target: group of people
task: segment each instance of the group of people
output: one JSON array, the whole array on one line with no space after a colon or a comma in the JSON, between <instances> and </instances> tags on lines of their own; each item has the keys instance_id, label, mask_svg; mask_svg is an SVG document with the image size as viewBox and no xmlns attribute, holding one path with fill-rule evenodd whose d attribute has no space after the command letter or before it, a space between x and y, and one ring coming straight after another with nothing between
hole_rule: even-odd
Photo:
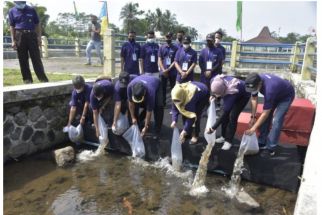
<instances>
[{"instance_id":1,"label":"group of people","mask_svg":"<svg viewBox=\"0 0 322 215\"><path fill-rule=\"evenodd\" d=\"M293 86L287 81L271 74L262 74L252 73L248 75L245 81L228 75L221 74L225 56L225 50L220 44L222 35L219 31L212 35L207 35L207 47L201 50L199 57L199 65L201 69L200 81L194 81L194 69L197 64L197 52L191 48L191 38L181 31L177 33L177 41L173 43L173 33L165 34L166 43L160 47L155 41L155 36L153 31L148 32L146 44L141 46L135 42L135 31L130 31L128 35L128 42L124 43L121 50L121 72L118 79L114 85L108 78L101 78L95 81L91 88L80 75L73 80L74 88L72 96L70 116L68 124L70 125L75 117L76 113L81 116L79 121L82 125L86 119L93 120L98 138L99 132L97 120L98 114L102 114L108 105L114 106L113 118L109 124L115 132L120 113L127 114L132 124L138 124L143 137L149 130L153 111L154 119L153 133L155 138L159 137L162 127L166 102L167 84L169 82L171 93L171 109L172 121L170 127L176 128L180 113L182 115L183 127L180 136L181 143L190 138L190 144L197 144L200 130L200 122L202 114L210 102L221 99L223 104L218 118L212 127L206 128L206 132L211 133L221 126L222 136L216 139L216 143L223 143L222 150L229 150L232 145L237 126L238 117L250 100L252 108L249 129L244 133L250 135L260 129L259 144L260 148L265 150L270 156L274 155L285 115L293 100L295 95ZM264 96L264 103L263 112L257 120L256 115L258 92ZM272 121L271 131L270 125Z\"/></svg>"}]
</instances>

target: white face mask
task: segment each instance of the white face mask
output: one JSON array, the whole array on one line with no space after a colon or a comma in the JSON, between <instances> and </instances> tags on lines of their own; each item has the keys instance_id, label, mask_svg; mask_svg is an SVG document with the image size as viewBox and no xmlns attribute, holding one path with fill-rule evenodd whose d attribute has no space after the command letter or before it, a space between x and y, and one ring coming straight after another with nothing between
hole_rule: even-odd
<instances>
[{"instance_id":1,"label":"white face mask","mask_svg":"<svg viewBox=\"0 0 322 215\"><path fill-rule=\"evenodd\" d=\"M216 38L215 40L215 44L218 44L222 41L220 39Z\"/></svg>"},{"instance_id":2,"label":"white face mask","mask_svg":"<svg viewBox=\"0 0 322 215\"><path fill-rule=\"evenodd\" d=\"M155 39L154 38L151 38L147 39L147 42L150 43L154 43L155 41Z\"/></svg>"},{"instance_id":3,"label":"white face mask","mask_svg":"<svg viewBox=\"0 0 322 215\"><path fill-rule=\"evenodd\" d=\"M99 102L103 97L98 97L100 98L96 97Z\"/></svg>"},{"instance_id":4,"label":"white face mask","mask_svg":"<svg viewBox=\"0 0 322 215\"><path fill-rule=\"evenodd\" d=\"M16 3L15 6L17 9L24 9L26 5L26 3Z\"/></svg>"},{"instance_id":5,"label":"white face mask","mask_svg":"<svg viewBox=\"0 0 322 215\"><path fill-rule=\"evenodd\" d=\"M183 44L183 46L186 50L187 49L190 47L190 44Z\"/></svg>"},{"instance_id":6,"label":"white face mask","mask_svg":"<svg viewBox=\"0 0 322 215\"><path fill-rule=\"evenodd\" d=\"M82 89L76 89L77 94L78 93L80 93L84 90Z\"/></svg>"}]
</instances>

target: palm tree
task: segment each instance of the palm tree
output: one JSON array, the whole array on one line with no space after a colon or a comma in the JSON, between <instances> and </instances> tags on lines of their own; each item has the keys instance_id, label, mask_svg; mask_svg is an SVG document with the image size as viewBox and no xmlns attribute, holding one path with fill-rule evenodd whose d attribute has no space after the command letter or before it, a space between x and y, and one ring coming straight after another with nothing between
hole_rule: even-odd
<instances>
[{"instance_id":1,"label":"palm tree","mask_svg":"<svg viewBox=\"0 0 322 215\"><path fill-rule=\"evenodd\" d=\"M163 12L163 31L164 33L169 32L169 31L174 32L175 28L178 24L178 23L176 19L176 15L171 13L169 10L166 10L164 14Z\"/></svg>"},{"instance_id":2,"label":"palm tree","mask_svg":"<svg viewBox=\"0 0 322 215\"><path fill-rule=\"evenodd\" d=\"M126 5L122 7L120 14L120 20L123 20L123 28L125 32L128 32L129 30L134 28L134 25L137 20L138 20L138 16L142 15L144 12L144 11L137 9L139 8L139 4L137 3L127 3Z\"/></svg>"}]
</instances>

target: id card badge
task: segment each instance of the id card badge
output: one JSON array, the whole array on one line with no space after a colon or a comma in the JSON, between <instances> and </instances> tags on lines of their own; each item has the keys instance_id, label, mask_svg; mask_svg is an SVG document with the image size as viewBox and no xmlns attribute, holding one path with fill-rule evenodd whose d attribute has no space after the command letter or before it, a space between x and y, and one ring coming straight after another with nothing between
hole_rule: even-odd
<instances>
[{"instance_id":1,"label":"id card badge","mask_svg":"<svg viewBox=\"0 0 322 215\"><path fill-rule=\"evenodd\" d=\"M153 64L155 61L155 55L151 55L150 60Z\"/></svg>"},{"instance_id":2,"label":"id card badge","mask_svg":"<svg viewBox=\"0 0 322 215\"><path fill-rule=\"evenodd\" d=\"M132 55L132 59L133 61L137 61L137 57L136 53L133 53Z\"/></svg>"},{"instance_id":3,"label":"id card badge","mask_svg":"<svg viewBox=\"0 0 322 215\"><path fill-rule=\"evenodd\" d=\"M166 65L169 66L171 65L171 60L168 56L166 59Z\"/></svg>"},{"instance_id":4,"label":"id card badge","mask_svg":"<svg viewBox=\"0 0 322 215\"><path fill-rule=\"evenodd\" d=\"M206 65L207 69L207 70L211 70L212 68L212 61L207 61L207 67Z\"/></svg>"},{"instance_id":5,"label":"id card badge","mask_svg":"<svg viewBox=\"0 0 322 215\"><path fill-rule=\"evenodd\" d=\"M182 70L187 71L188 69L188 63L186 62L185 61L182 65Z\"/></svg>"}]
</instances>

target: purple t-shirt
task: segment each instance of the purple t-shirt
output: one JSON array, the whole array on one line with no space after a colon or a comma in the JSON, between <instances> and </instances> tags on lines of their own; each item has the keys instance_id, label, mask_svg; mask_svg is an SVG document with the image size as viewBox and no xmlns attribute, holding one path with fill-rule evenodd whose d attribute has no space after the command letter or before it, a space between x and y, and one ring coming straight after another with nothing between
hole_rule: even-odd
<instances>
[{"instance_id":1,"label":"purple t-shirt","mask_svg":"<svg viewBox=\"0 0 322 215\"><path fill-rule=\"evenodd\" d=\"M280 102L284 101L290 98L294 98L295 94L294 88L289 81L283 79L277 76L270 74L261 74L259 75L263 83L261 88L259 92L264 95L264 104L263 109L266 110L272 109L274 107ZM253 95L256 96L257 94Z\"/></svg>"},{"instance_id":2,"label":"purple t-shirt","mask_svg":"<svg viewBox=\"0 0 322 215\"><path fill-rule=\"evenodd\" d=\"M17 9L16 7L10 8L8 16L9 16L9 20L10 26L14 27L16 29L31 30L35 30L35 25L39 24L39 18L34 8L26 5L24 9Z\"/></svg>"},{"instance_id":3,"label":"purple t-shirt","mask_svg":"<svg viewBox=\"0 0 322 215\"><path fill-rule=\"evenodd\" d=\"M145 103L147 110L148 111L152 111L154 108L155 107L156 93L158 89L160 84L160 80L157 78L153 76L143 74L143 75L137 77L132 80L127 89L128 99L129 101L133 102L132 97L132 88L135 83L142 82L144 85L146 89L146 92L145 97L143 102Z\"/></svg>"},{"instance_id":4,"label":"purple t-shirt","mask_svg":"<svg viewBox=\"0 0 322 215\"><path fill-rule=\"evenodd\" d=\"M205 48L201 50L199 57L199 64L201 71L200 81L203 83L206 83L204 84L209 85L211 79L216 76L219 72L220 65L222 64L222 58L223 60L222 52L217 48L214 47L210 48ZM210 78L206 78L205 75L205 71L207 71L208 70L212 70ZM211 69L207 69L207 62L210 61L212 62L212 66Z\"/></svg>"},{"instance_id":5,"label":"purple t-shirt","mask_svg":"<svg viewBox=\"0 0 322 215\"><path fill-rule=\"evenodd\" d=\"M197 105L198 105L200 101L209 99L209 91L206 85L200 82L198 82L192 81L194 82L190 82L196 86L197 86L197 90L191 100L186 104L185 109L185 110L196 113L197 109ZM172 104L172 121L173 121L177 122L179 114L180 113L175 104ZM191 118L187 118L185 121L184 128L185 131L189 131L191 128L195 120L195 118L189 119ZM201 116L196 116L199 117Z\"/></svg>"},{"instance_id":6,"label":"purple t-shirt","mask_svg":"<svg viewBox=\"0 0 322 215\"><path fill-rule=\"evenodd\" d=\"M159 45L155 43L146 43L141 47L140 58L143 59L143 63L144 73L157 73L158 71L158 65L157 61L158 55ZM154 57L154 62L152 62L152 60Z\"/></svg>"},{"instance_id":7,"label":"purple t-shirt","mask_svg":"<svg viewBox=\"0 0 322 215\"><path fill-rule=\"evenodd\" d=\"M104 94L103 98L99 101L94 95L93 89L91 92L90 96L90 100L91 108L94 110L98 110L102 105L105 99L109 97L113 96L114 88L114 87L111 81L107 80L102 80L95 82L98 83L102 85L104 89Z\"/></svg>"},{"instance_id":8,"label":"purple t-shirt","mask_svg":"<svg viewBox=\"0 0 322 215\"><path fill-rule=\"evenodd\" d=\"M216 45L216 49L217 48L221 51L223 56L223 60L225 60L226 56L226 50L221 44L217 44L219 45Z\"/></svg>"},{"instance_id":9,"label":"purple t-shirt","mask_svg":"<svg viewBox=\"0 0 322 215\"><path fill-rule=\"evenodd\" d=\"M120 55L124 58L124 71L129 73L130 74L135 74L139 75L139 64L140 50L140 46L138 43L134 42L127 42L123 44Z\"/></svg>"},{"instance_id":10,"label":"purple t-shirt","mask_svg":"<svg viewBox=\"0 0 322 215\"><path fill-rule=\"evenodd\" d=\"M239 80L240 83L237 85L238 93L232 94L228 94L223 97L223 111L226 112L230 112L235 104L238 100L243 98L247 98L249 99L251 95L250 93L246 92L245 87L245 83L243 80ZM227 81L231 81L234 77L230 76L226 76L223 78Z\"/></svg>"},{"instance_id":11,"label":"purple t-shirt","mask_svg":"<svg viewBox=\"0 0 322 215\"><path fill-rule=\"evenodd\" d=\"M188 70L193 63L197 63L197 52L190 47L186 50L183 47L179 49L178 50L176 53L175 60L180 66L182 70L183 64L184 63L188 63L187 70ZM178 71L176 80L180 83L188 82L189 81L193 81L194 71L192 70L188 76L184 79L181 79L181 75Z\"/></svg>"},{"instance_id":12,"label":"purple t-shirt","mask_svg":"<svg viewBox=\"0 0 322 215\"><path fill-rule=\"evenodd\" d=\"M123 100L124 99L125 100L127 100L128 96L127 98L127 89L125 89L125 91L124 96L121 95L122 93L119 83L119 79L115 84L114 89L114 100L115 102L119 102ZM131 74L130 77L130 82L135 78L138 76L136 75ZM122 98L123 96L123 99Z\"/></svg>"},{"instance_id":13,"label":"purple t-shirt","mask_svg":"<svg viewBox=\"0 0 322 215\"><path fill-rule=\"evenodd\" d=\"M166 44L160 47L158 54L158 58L159 56L162 60L163 65L165 69L169 68L169 67L174 61L175 55L178 49L175 45L171 43L170 45ZM174 65L170 71L169 70L169 75L172 76L176 76L177 72L177 71ZM168 59L170 59L170 64L167 64Z\"/></svg>"},{"instance_id":14,"label":"purple t-shirt","mask_svg":"<svg viewBox=\"0 0 322 215\"><path fill-rule=\"evenodd\" d=\"M78 93L77 92L75 89L72 92L71 100L70 102L70 106L74 106L78 109L82 110L84 107L85 102L90 102L90 95L92 88L93 87L85 83L84 90L82 92Z\"/></svg>"}]
</instances>

